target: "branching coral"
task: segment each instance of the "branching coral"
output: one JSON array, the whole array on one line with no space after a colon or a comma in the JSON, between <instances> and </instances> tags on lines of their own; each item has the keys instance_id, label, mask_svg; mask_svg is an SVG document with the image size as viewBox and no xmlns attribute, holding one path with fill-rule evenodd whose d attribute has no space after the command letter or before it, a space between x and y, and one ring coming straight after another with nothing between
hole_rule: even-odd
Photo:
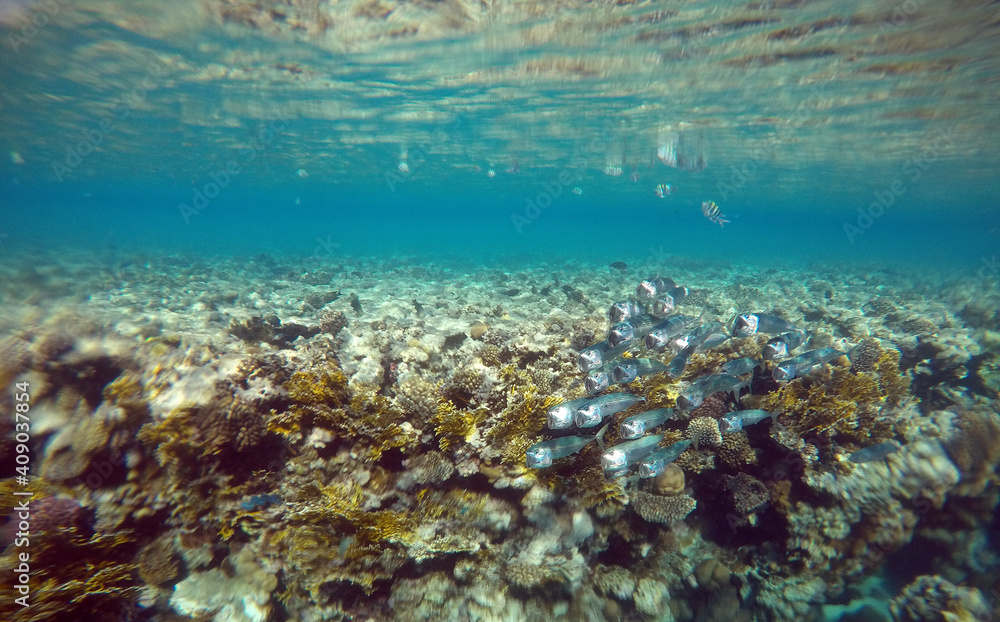
<instances>
[{"instance_id":1,"label":"branching coral","mask_svg":"<svg viewBox=\"0 0 1000 622\"><path fill-rule=\"evenodd\" d=\"M623 509L628 500L623 488L622 480L609 480L604 474L599 465L591 461L587 466L581 469L574 477L573 486L577 491L585 508L594 508L598 517L607 518L619 514Z\"/></svg>"},{"instance_id":2,"label":"branching coral","mask_svg":"<svg viewBox=\"0 0 1000 622\"><path fill-rule=\"evenodd\" d=\"M134 537L132 533L97 534L87 537L75 531L32 539L30 566L32 587L28 607L14 607L13 603L20 595L13 589L17 582L14 569L18 566L17 555L24 550L11 545L0 559L2 584L0 594L7 606L8 620L12 622L69 622L79 620L98 620L114 614L125 615L132 610L139 591L134 576L135 567L129 562L134 551ZM74 563L65 563L70 558Z\"/></svg>"},{"instance_id":3,"label":"branching coral","mask_svg":"<svg viewBox=\"0 0 1000 622\"><path fill-rule=\"evenodd\" d=\"M380 394L375 387L358 385L352 395L346 374L336 365L326 365L304 372L296 372L284 385L291 402L286 411L272 415L268 425L269 430L287 435L314 427L324 428L339 433L339 437L361 449L369 460L377 460L385 451L395 448L409 449L415 446L419 434L406 419L403 412L388 398Z\"/></svg>"},{"instance_id":4,"label":"branching coral","mask_svg":"<svg viewBox=\"0 0 1000 622\"><path fill-rule=\"evenodd\" d=\"M892 602L891 608L895 619L905 622L929 622L933 620L943 620L947 622L958 622L988 619L990 615L989 608L978 589L957 586L938 575L922 575L905 588Z\"/></svg>"},{"instance_id":5,"label":"branching coral","mask_svg":"<svg viewBox=\"0 0 1000 622\"><path fill-rule=\"evenodd\" d=\"M541 397L539 390L530 373L518 369L513 365L507 365L499 371L501 378L508 387L506 397L507 404L498 421L486 434L486 440L506 463L523 463L525 453L528 447L537 441L538 436L545 424L547 410L562 400L553 396Z\"/></svg>"},{"instance_id":6,"label":"branching coral","mask_svg":"<svg viewBox=\"0 0 1000 622\"><path fill-rule=\"evenodd\" d=\"M741 472L734 476L728 478L727 487L732 499L733 507L738 514L745 516L750 514L759 509L770 501L769 491L762 481L748 474Z\"/></svg>"},{"instance_id":7,"label":"branching coral","mask_svg":"<svg viewBox=\"0 0 1000 622\"><path fill-rule=\"evenodd\" d=\"M757 455L747 440L745 432L725 434L722 445L717 451L721 460L726 464L733 467L739 467L757 463Z\"/></svg>"},{"instance_id":8,"label":"branching coral","mask_svg":"<svg viewBox=\"0 0 1000 622\"><path fill-rule=\"evenodd\" d=\"M791 431L800 436L812 431L830 434L839 433L849 434L858 438L873 438L884 441L891 436L891 426L878 417L878 408L885 400L885 395L876 378L870 373L853 373L843 368L835 368L828 383L815 382L805 378L798 378L759 399L759 408L778 413Z\"/></svg>"},{"instance_id":9,"label":"branching coral","mask_svg":"<svg viewBox=\"0 0 1000 622\"><path fill-rule=\"evenodd\" d=\"M439 397L438 407L431 419L435 432L439 439L439 445L442 450L447 450L457 443L470 441L477 431L477 426L485 420L487 415L485 409L468 410L459 408L451 401L443 397Z\"/></svg>"}]
</instances>

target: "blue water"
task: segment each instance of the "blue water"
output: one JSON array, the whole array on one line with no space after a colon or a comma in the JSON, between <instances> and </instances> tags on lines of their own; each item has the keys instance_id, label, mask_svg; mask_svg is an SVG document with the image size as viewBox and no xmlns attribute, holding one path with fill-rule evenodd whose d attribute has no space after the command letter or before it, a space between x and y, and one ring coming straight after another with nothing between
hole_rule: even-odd
<instances>
[{"instance_id":1,"label":"blue water","mask_svg":"<svg viewBox=\"0 0 1000 622\"><path fill-rule=\"evenodd\" d=\"M569 335L520 335L516 319L575 314L577 342L602 321L599 311L649 273L683 272L708 309L728 309L745 282L768 293L751 303L770 310L776 270L817 287L784 288L778 311L818 318L831 341L876 336L904 353L911 377L922 375L926 411L951 406L996 416L996 396L972 391L966 373L995 381L997 283L1000 270L1000 108L996 107L1000 52L996 4L819 0L787 3L685 2L606 3L194 1L172 3L0 1L0 275L26 283L2 283L0 335L2 354L62 352L45 339L72 317L85 318L122 357L117 330L146 358L133 364L164 387L164 369L196 369L202 338L213 356L255 356L274 348L234 336L233 325L272 311L314 327L312 343L287 348L288 373L307 368L311 357L380 371L382 396L401 397L397 374L404 360L440 390L455 370L438 368L440 351L421 358L411 342L487 322L519 368L550 374L536 348L569 360ZM702 534L731 559L759 554L779 582L798 572L764 559L785 545L786 518L770 513L765 530ZM378 579L378 609L367 610L359 588L333 577L319 591L331 608L350 605L359 619L388 615L388 592L427 569L410 563L398 577ZM996 584L996 561L984 553L997 530L979 507L961 530L981 543L982 568L952 561L950 579L987 591ZM886 604L915 577L891 551L887 571L877 564L839 580L885 584L862 595ZM60 384L94 371L41 359L0 368L0 377L52 374L48 408L58 412ZM645 562L619 542L581 549L589 566ZM900 295L899 310L850 315L888 290ZM371 284L395 267L428 267L415 282ZM949 358L979 347L982 358L937 362L921 340L937 338ZM232 495L281 513L281 498L257 488ZM518 507L510 540L533 538L513 488L502 493ZM708 592L671 575L681 598L709 607ZM314 336L330 313L351 319L345 333ZM552 592L512 592L518 599L560 604L565 584ZM492 489L475 469L444 487ZM569 310L544 308L528 291L543 288ZM729 222L721 227L701 214L706 201L715 201ZM795 501L812 502L822 495L796 479ZM589 286L584 303L560 289L560 281ZM261 418L289 406L271 395L261 401ZM385 462L386 481L404 470L400 451ZM340 300L306 305L309 296L340 288ZM334 577L355 540L339 537ZM905 533L898 543L907 557L924 542ZM458 296L472 273L483 279L472 298ZM932 535L941 530L934 512L916 519ZM454 559L441 554L429 566L451 575ZM813 598L813 616L821 604L848 605L850 597ZM945 506L941 524L956 524L963 510ZM801 612L781 616L756 609L757 618L806 620ZM779 446L761 432L753 439L762 453ZM429 423L419 451L438 449ZM779 533L777 544L755 547L760 533ZM468 342L461 365L481 365ZM233 296L191 288L247 288ZM198 356L172 358L179 341ZM838 438L844 456L856 449L855 439ZM288 611L311 611L297 593ZM359 294L367 312L352 308L348 294ZM990 491L969 503L996 506ZM371 507L396 507L392 492ZM665 198L653 193L659 183L672 186ZM312 284L308 270L333 281ZM629 271L609 271L620 260Z\"/></svg>"}]
</instances>

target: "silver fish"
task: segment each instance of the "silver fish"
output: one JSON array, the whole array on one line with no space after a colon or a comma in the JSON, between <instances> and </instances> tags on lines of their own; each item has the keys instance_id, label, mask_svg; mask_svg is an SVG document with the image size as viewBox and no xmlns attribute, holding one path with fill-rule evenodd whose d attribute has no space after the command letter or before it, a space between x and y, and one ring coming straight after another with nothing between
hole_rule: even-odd
<instances>
[{"instance_id":1,"label":"silver fish","mask_svg":"<svg viewBox=\"0 0 1000 622\"><path fill-rule=\"evenodd\" d=\"M690 353L686 352L686 347L685 349L673 357L673 358L667 366L667 375L672 378L677 378L682 375L690 357Z\"/></svg>"},{"instance_id":2,"label":"silver fish","mask_svg":"<svg viewBox=\"0 0 1000 622\"><path fill-rule=\"evenodd\" d=\"M584 387L588 394L596 394L606 389L611 386L612 380L610 372L603 366L592 371L584 378Z\"/></svg>"},{"instance_id":3,"label":"silver fish","mask_svg":"<svg viewBox=\"0 0 1000 622\"><path fill-rule=\"evenodd\" d=\"M640 301L646 301L654 299L659 295L666 293L678 285L674 280L667 277L655 277L644 280L637 286L636 295Z\"/></svg>"},{"instance_id":4,"label":"silver fish","mask_svg":"<svg viewBox=\"0 0 1000 622\"><path fill-rule=\"evenodd\" d=\"M729 361L721 366L724 372L736 376L744 375L751 372L762 365L760 361L747 357L742 358Z\"/></svg>"},{"instance_id":5,"label":"silver fish","mask_svg":"<svg viewBox=\"0 0 1000 622\"><path fill-rule=\"evenodd\" d=\"M883 459L900 449L900 444L892 440L866 447L851 454L847 459L853 463L865 463Z\"/></svg>"},{"instance_id":6,"label":"silver fish","mask_svg":"<svg viewBox=\"0 0 1000 622\"><path fill-rule=\"evenodd\" d=\"M652 359L624 359L611 369L611 379L618 384L626 384L634 381L637 377L666 371L666 366L660 362Z\"/></svg>"},{"instance_id":7,"label":"silver fish","mask_svg":"<svg viewBox=\"0 0 1000 622\"><path fill-rule=\"evenodd\" d=\"M776 316L759 313L752 313L738 315L733 322L731 334L735 337L747 337L759 333L774 333L791 331L799 329L788 321Z\"/></svg>"},{"instance_id":8,"label":"silver fish","mask_svg":"<svg viewBox=\"0 0 1000 622\"><path fill-rule=\"evenodd\" d=\"M599 425L604 419L624 410L636 403L645 401L645 398L635 396L625 393L612 393L595 398L577 409L574 415L574 420L578 428L587 428Z\"/></svg>"},{"instance_id":9,"label":"silver fish","mask_svg":"<svg viewBox=\"0 0 1000 622\"><path fill-rule=\"evenodd\" d=\"M677 315L660 322L653 327L645 337L645 344L648 350L662 350L671 340L679 335L698 318L691 316Z\"/></svg>"},{"instance_id":10,"label":"silver fish","mask_svg":"<svg viewBox=\"0 0 1000 622\"><path fill-rule=\"evenodd\" d=\"M646 436L607 448L602 455L602 468L607 472L617 472L635 465L655 449L657 444L663 439L663 434Z\"/></svg>"},{"instance_id":11,"label":"silver fish","mask_svg":"<svg viewBox=\"0 0 1000 622\"><path fill-rule=\"evenodd\" d=\"M584 405L591 400L585 397L564 402L550 408L547 412L547 422L549 429L555 430L568 428L573 425L574 414L576 409L580 406Z\"/></svg>"},{"instance_id":12,"label":"silver fish","mask_svg":"<svg viewBox=\"0 0 1000 622\"><path fill-rule=\"evenodd\" d=\"M703 342L696 348L696 351L701 352L717 347L721 345L730 339L729 335L723 332L716 332L707 336Z\"/></svg>"},{"instance_id":13,"label":"silver fish","mask_svg":"<svg viewBox=\"0 0 1000 622\"><path fill-rule=\"evenodd\" d=\"M772 376L776 381L790 380L809 371L815 366L824 364L846 354L831 347L827 347L808 351L790 359L781 362L772 372Z\"/></svg>"},{"instance_id":14,"label":"silver fish","mask_svg":"<svg viewBox=\"0 0 1000 622\"><path fill-rule=\"evenodd\" d=\"M635 301L631 300L624 300L613 303L609 309L608 316L612 323L617 323L647 314L644 307Z\"/></svg>"},{"instance_id":15,"label":"silver fish","mask_svg":"<svg viewBox=\"0 0 1000 622\"><path fill-rule=\"evenodd\" d=\"M673 462L689 447L692 442L691 440L682 440L667 447L659 449L647 455L639 464L639 477L645 479L655 477L663 473L667 465Z\"/></svg>"},{"instance_id":16,"label":"silver fish","mask_svg":"<svg viewBox=\"0 0 1000 622\"><path fill-rule=\"evenodd\" d=\"M672 289L667 293L660 296L653 301L651 310L651 314L657 317L664 317L674 312L677 304L681 302L688 295L689 291L687 287L679 286Z\"/></svg>"},{"instance_id":17,"label":"silver fish","mask_svg":"<svg viewBox=\"0 0 1000 622\"><path fill-rule=\"evenodd\" d=\"M719 419L720 429L723 433L740 431L746 426L758 423L769 417L773 422L777 421L777 413L773 413L763 410L741 410L731 412Z\"/></svg>"},{"instance_id":18,"label":"silver fish","mask_svg":"<svg viewBox=\"0 0 1000 622\"><path fill-rule=\"evenodd\" d=\"M577 360L580 371L586 373L614 359L628 349L630 344L626 343L616 347L612 347L605 341L584 348L580 353Z\"/></svg>"},{"instance_id":19,"label":"silver fish","mask_svg":"<svg viewBox=\"0 0 1000 622\"><path fill-rule=\"evenodd\" d=\"M647 431L657 427L676 415L676 410L669 408L660 408L631 416L622 421L619 427L619 433L622 438L627 439L634 439L643 436Z\"/></svg>"},{"instance_id":20,"label":"silver fish","mask_svg":"<svg viewBox=\"0 0 1000 622\"><path fill-rule=\"evenodd\" d=\"M675 378L680 376L683 372L691 355L713 334L717 332L721 329L721 324L715 321L711 321L700 326L690 333L686 338L686 344L683 348L671 361L667 367L667 372L670 377Z\"/></svg>"},{"instance_id":21,"label":"silver fish","mask_svg":"<svg viewBox=\"0 0 1000 622\"><path fill-rule=\"evenodd\" d=\"M566 436L538 443L530 447L526 453L526 467L531 468L545 468L550 466L554 460L571 455L579 451L588 444L602 436L604 428L592 436Z\"/></svg>"},{"instance_id":22,"label":"silver fish","mask_svg":"<svg viewBox=\"0 0 1000 622\"><path fill-rule=\"evenodd\" d=\"M749 385L750 380L745 381L735 376L728 374L712 374L698 379L686 387L677 398L677 407L684 409L696 408L701 405L705 397L720 392L733 392L737 397L739 390Z\"/></svg>"},{"instance_id":23,"label":"silver fish","mask_svg":"<svg viewBox=\"0 0 1000 622\"><path fill-rule=\"evenodd\" d=\"M629 345L636 340L644 338L652 328L654 324L652 316L644 315L630 320L615 324L609 331L607 337L607 342L610 348L616 348Z\"/></svg>"},{"instance_id":24,"label":"silver fish","mask_svg":"<svg viewBox=\"0 0 1000 622\"><path fill-rule=\"evenodd\" d=\"M793 330L774 337L767 342L762 351L762 356L764 360L769 361L782 359L788 356L789 352L799 347L805 342L807 335L805 331L797 330Z\"/></svg>"}]
</instances>

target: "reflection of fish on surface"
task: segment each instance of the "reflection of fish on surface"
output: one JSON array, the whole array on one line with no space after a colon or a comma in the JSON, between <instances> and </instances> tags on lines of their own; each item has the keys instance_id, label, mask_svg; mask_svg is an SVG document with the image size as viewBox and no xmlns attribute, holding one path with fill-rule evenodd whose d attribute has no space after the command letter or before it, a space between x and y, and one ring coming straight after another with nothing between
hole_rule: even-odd
<instances>
[{"instance_id":1,"label":"reflection of fish on surface","mask_svg":"<svg viewBox=\"0 0 1000 622\"><path fill-rule=\"evenodd\" d=\"M701 142L698 138L687 138L675 132L667 132L660 135L657 151L657 158L664 164L669 167L690 172L698 172L707 168L707 161L702 153Z\"/></svg>"},{"instance_id":2,"label":"reflection of fish on surface","mask_svg":"<svg viewBox=\"0 0 1000 622\"><path fill-rule=\"evenodd\" d=\"M672 191L672 187L668 184L661 183L656 186L654 190L655 195L660 198L666 198L666 196L670 195Z\"/></svg>"},{"instance_id":3,"label":"reflection of fish on surface","mask_svg":"<svg viewBox=\"0 0 1000 622\"><path fill-rule=\"evenodd\" d=\"M729 223L730 222L721 211L718 205L713 201L709 200L702 203L701 209L704 216L710 221L723 227L725 223Z\"/></svg>"},{"instance_id":4,"label":"reflection of fish on surface","mask_svg":"<svg viewBox=\"0 0 1000 622\"><path fill-rule=\"evenodd\" d=\"M622 175L623 171L621 166L608 164L605 168L603 172L607 175L617 177Z\"/></svg>"}]
</instances>

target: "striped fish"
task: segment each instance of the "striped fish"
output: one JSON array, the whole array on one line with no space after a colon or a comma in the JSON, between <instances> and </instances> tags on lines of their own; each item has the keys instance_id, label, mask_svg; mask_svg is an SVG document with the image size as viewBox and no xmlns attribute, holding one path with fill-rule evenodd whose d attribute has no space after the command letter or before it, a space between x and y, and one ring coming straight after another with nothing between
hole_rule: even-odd
<instances>
[{"instance_id":1,"label":"striped fish","mask_svg":"<svg viewBox=\"0 0 1000 622\"><path fill-rule=\"evenodd\" d=\"M726 223L730 222L720 210L719 206L713 201L706 201L702 203L702 214L712 222L718 224L722 227Z\"/></svg>"},{"instance_id":2,"label":"striped fish","mask_svg":"<svg viewBox=\"0 0 1000 622\"><path fill-rule=\"evenodd\" d=\"M660 183L655 187L654 192L656 196L662 199L671 194L672 190L671 186L668 184L664 184Z\"/></svg>"}]
</instances>

